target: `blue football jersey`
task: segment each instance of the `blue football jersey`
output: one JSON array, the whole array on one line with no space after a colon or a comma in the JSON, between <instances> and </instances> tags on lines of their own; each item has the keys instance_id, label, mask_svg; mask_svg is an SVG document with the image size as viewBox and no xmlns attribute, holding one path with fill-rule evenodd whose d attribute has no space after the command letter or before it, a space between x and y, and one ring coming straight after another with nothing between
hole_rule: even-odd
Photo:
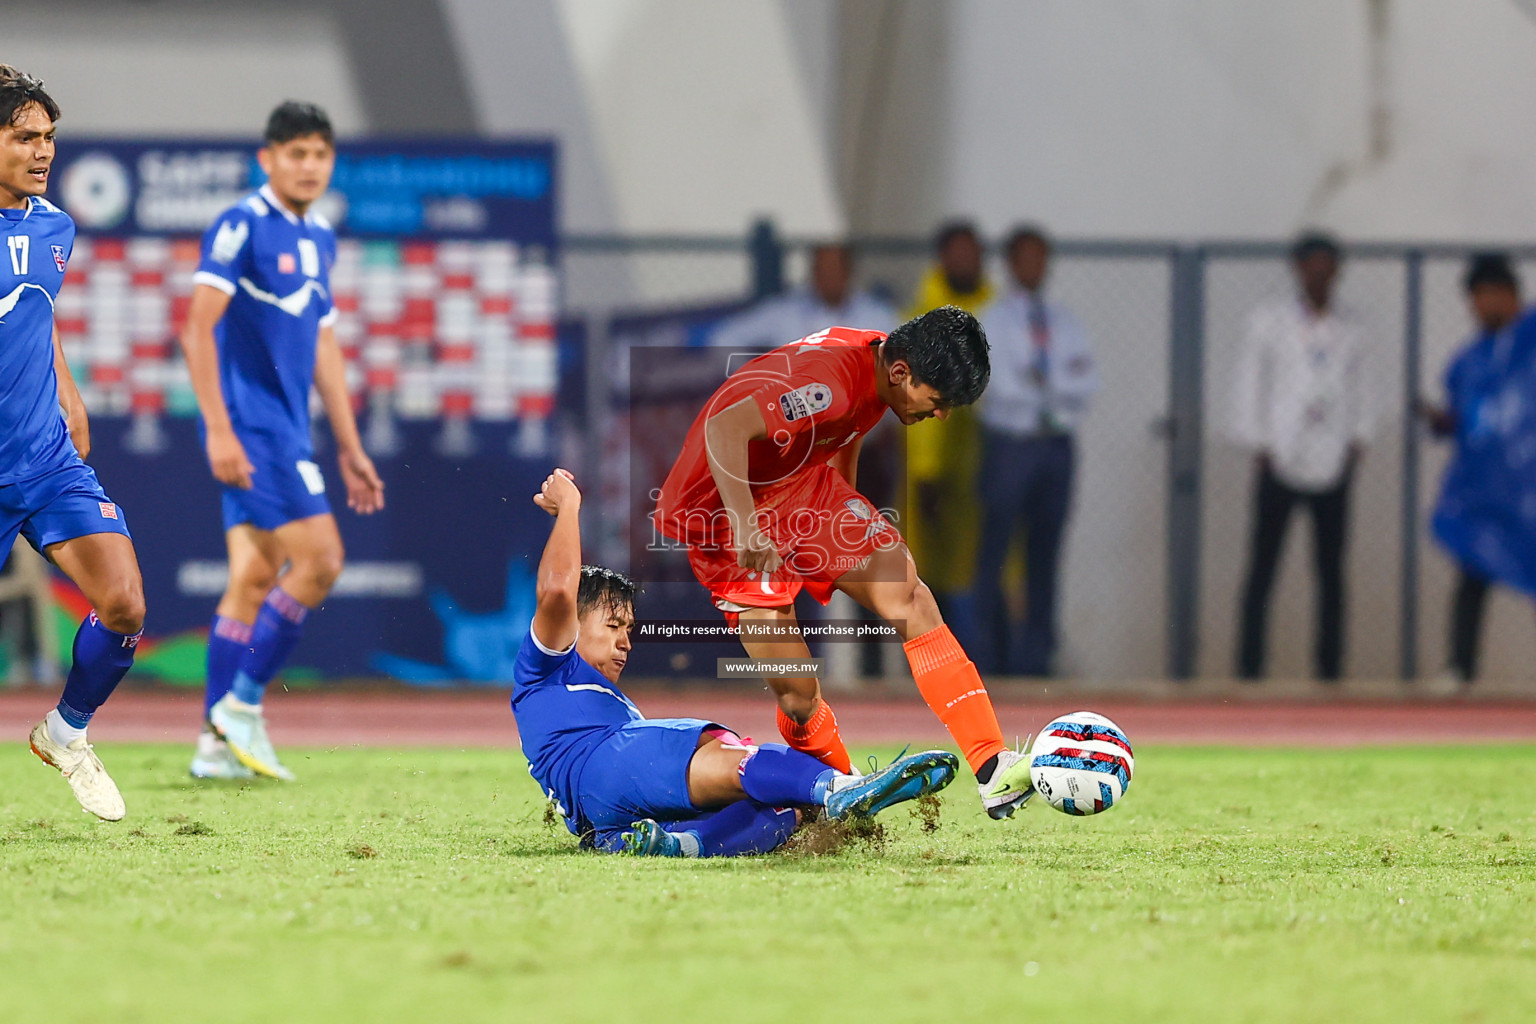
<instances>
[{"instance_id":1,"label":"blue football jersey","mask_svg":"<svg viewBox=\"0 0 1536 1024\"><path fill-rule=\"evenodd\" d=\"M539 643L530 631L519 649L513 672L514 685L511 702L525 756L529 762L531 773L545 794L552 794L559 801L573 832L579 830L573 812L582 768L592 750L628 723L644 719L642 714L618 688L576 653L574 643L566 652L551 652Z\"/></svg>"},{"instance_id":2,"label":"blue football jersey","mask_svg":"<svg viewBox=\"0 0 1536 1024\"><path fill-rule=\"evenodd\" d=\"M75 236L75 224L66 213L41 198L32 197L23 209L0 209L0 303L0 485L31 479L77 459L59 401L53 346L54 303L61 286Z\"/></svg>"},{"instance_id":3,"label":"blue football jersey","mask_svg":"<svg viewBox=\"0 0 1536 1024\"><path fill-rule=\"evenodd\" d=\"M234 428L242 443L279 456L299 458L311 454L309 405L319 328L333 321L335 314L328 276L336 255L336 236L326 220L311 211L302 220L282 205L268 185L223 213L203 236L201 261L193 282L219 288L232 298L216 330L223 394Z\"/></svg>"}]
</instances>

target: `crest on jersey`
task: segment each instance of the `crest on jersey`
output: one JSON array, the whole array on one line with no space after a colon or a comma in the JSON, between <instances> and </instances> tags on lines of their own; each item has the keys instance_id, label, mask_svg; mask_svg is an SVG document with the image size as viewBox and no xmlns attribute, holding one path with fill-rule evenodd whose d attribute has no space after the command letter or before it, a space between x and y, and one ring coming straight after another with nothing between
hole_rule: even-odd
<instances>
[{"instance_id":1,"label":"crest on jersey","mask_svg":"<svg viewBox=\"0 0 1536 1024\"><path fill-rule=\"evenodd\" d=\"M829 385L822 383L812 383L790 391L780 396L779 402L785 421L792 421L824 411L832 405L832 390Z\"/></svg>"},{"instance_id":2,"label":"crest on jersey","mask_svg":"<svg viewBox=\"0 0 1536 1024\"><path fill-rule=\"evenodd\" d=\"M297 268L297 264L295 256L291 253L284 253L278 254L277 261L277 269L280 274L292 274L296 272Z\"/></svg>"},{"instance_id":3,"label":"crest on jersey","mask_svg":"<svg viewBox=\"0 0 1536 1024\"><path fill-rule=\"evenodd\" d=\"M51 246L52 252L57 268L61 274L64 272L66 267L66 258L63 246L55 244Z\"/></svg>"},{"instance_id":4,"label":"crest on jersey","mask_svg":"<svg viewBox=\"0 0 1536 1024\"><path fill-rule=\"evenodd\" d=\"M219 226L210 248L210 255L213 260L220 263L229 263L238 255L246 240L248 233L248 225L243 221L226 221Z\"/></svg>"}]
</instances>

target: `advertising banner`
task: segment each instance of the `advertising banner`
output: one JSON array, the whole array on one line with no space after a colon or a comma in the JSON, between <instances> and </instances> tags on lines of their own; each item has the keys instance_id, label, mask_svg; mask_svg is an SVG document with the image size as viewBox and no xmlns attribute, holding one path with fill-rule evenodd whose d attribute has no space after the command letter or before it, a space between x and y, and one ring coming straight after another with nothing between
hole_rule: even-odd
<instances>
[{"instance_id":1,"label":"advertising banner","mask_svg":"<svg viewBox=\"0 0 1536 1024\"><path fill-rule=\"evenodd\" d=\"M331 191L317 206L341 235L330 283L340 316L336 326L365 443L386 484L386 509L368 518L347 511L326 429L316 430L316 454L347 550L348 567L290 661L289 681L387 675L433 686L455 680L503 684L532 611L531 571L548 529L529 497L562 451L561 410L581 407L561 397L561 381L580 389L579 346L559 344L555 150L548 140L502 142L342 140ZM208 622L226 580L218 492L197 435L195 402L177 340L190 299L199 237L216 216L262 183L254 141L69 139L61 144L49 197L73 216L81 229L55 311L65 352L92 416L94 447L90 461L130 524L140 553L149 612L138 672L175 682L199 683ZM60 582L61 629L69 629L78 596Z\"/></svg>"},{"instance_id":2,"label":"advertising banner","mask_svg":"<svg viewBox=\"0 0 1536 1024\"><path fill-rule=\"evenodd\" d=\"M340 140L331 190L317 207L341 234L358 238L485 239L548 247L556 245L556 148L551 140L490 142L435 140ZM82 233L120 235L200 235L214 217L265 181L255 156L258 140L145 140L67 138L61 143L53 172L51 199L71 213Z\"/></svg>"}]
</instances>

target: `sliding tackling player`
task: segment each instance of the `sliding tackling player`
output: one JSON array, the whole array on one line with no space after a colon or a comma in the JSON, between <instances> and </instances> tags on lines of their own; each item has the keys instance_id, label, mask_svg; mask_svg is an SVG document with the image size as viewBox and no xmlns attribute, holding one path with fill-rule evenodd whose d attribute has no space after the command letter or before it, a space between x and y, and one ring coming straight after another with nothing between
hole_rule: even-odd
<instances>
[{"instance_id":1,"label":"sliding tackling player","mask_svg":"<svg viewBox=\"0 0 1536 1024\"><path fill-rule=\"evenodd\" d=\"M569 473L556 469L533 500L555 520L537 572L537 612L515 662L512 707L530 772L546 794L557 801L570 829L587 846L608 852L681 857L733 856L766 852L787 841L805 810L823 808L832 819L873 815L892 805L940 790L954 778L959 760L944 750L902 756L885 768L865 776L848 775L781 744L752 745L722 725L699 719L645 719L616 684L627 662L634 617L635 584L618 572L581 563L579 511L582 497Z\"/></svg>"}]
</instances>

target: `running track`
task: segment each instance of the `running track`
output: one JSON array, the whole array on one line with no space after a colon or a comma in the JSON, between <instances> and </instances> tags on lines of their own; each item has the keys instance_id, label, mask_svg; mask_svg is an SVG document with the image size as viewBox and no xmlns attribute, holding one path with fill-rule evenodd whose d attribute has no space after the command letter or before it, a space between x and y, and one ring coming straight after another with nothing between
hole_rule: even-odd
<instances>
[{"instance_id":1,"label":"running track","mask_svg":"<svg viewBox=\"0 0 1536 1024\"><path fill-rule=\"evenodd\" d=\"M1349 745L1536 741L1536 702L1479 700L1326 702L1311 700L1268 701L1207 699L1175 701L1080 695L1049 700L997 698L998 715L1009 740L1035 732L1054 714L1086 707L1112 717L1138 743L1182 743L1341 746ZM275 693L267 704L273 740L284 746L331 747L341 745L483 747L509 747L518 740L505 695L499 691L422 692L391 690ZM116 694L91 725L93 742L190 742L200 725L201 695L189 691L128 690ZM916 700L840 695L831 698L849 744L873 745L945 742L948 737L927 707ZM716 720L758 740L777 739L771 700L766 694L736 695L704 691L640 690L631 694L648 717L696 717ZM0 692L0 736L21 739L57 698L39 688Z\"/></svg>"}]
</instances>

